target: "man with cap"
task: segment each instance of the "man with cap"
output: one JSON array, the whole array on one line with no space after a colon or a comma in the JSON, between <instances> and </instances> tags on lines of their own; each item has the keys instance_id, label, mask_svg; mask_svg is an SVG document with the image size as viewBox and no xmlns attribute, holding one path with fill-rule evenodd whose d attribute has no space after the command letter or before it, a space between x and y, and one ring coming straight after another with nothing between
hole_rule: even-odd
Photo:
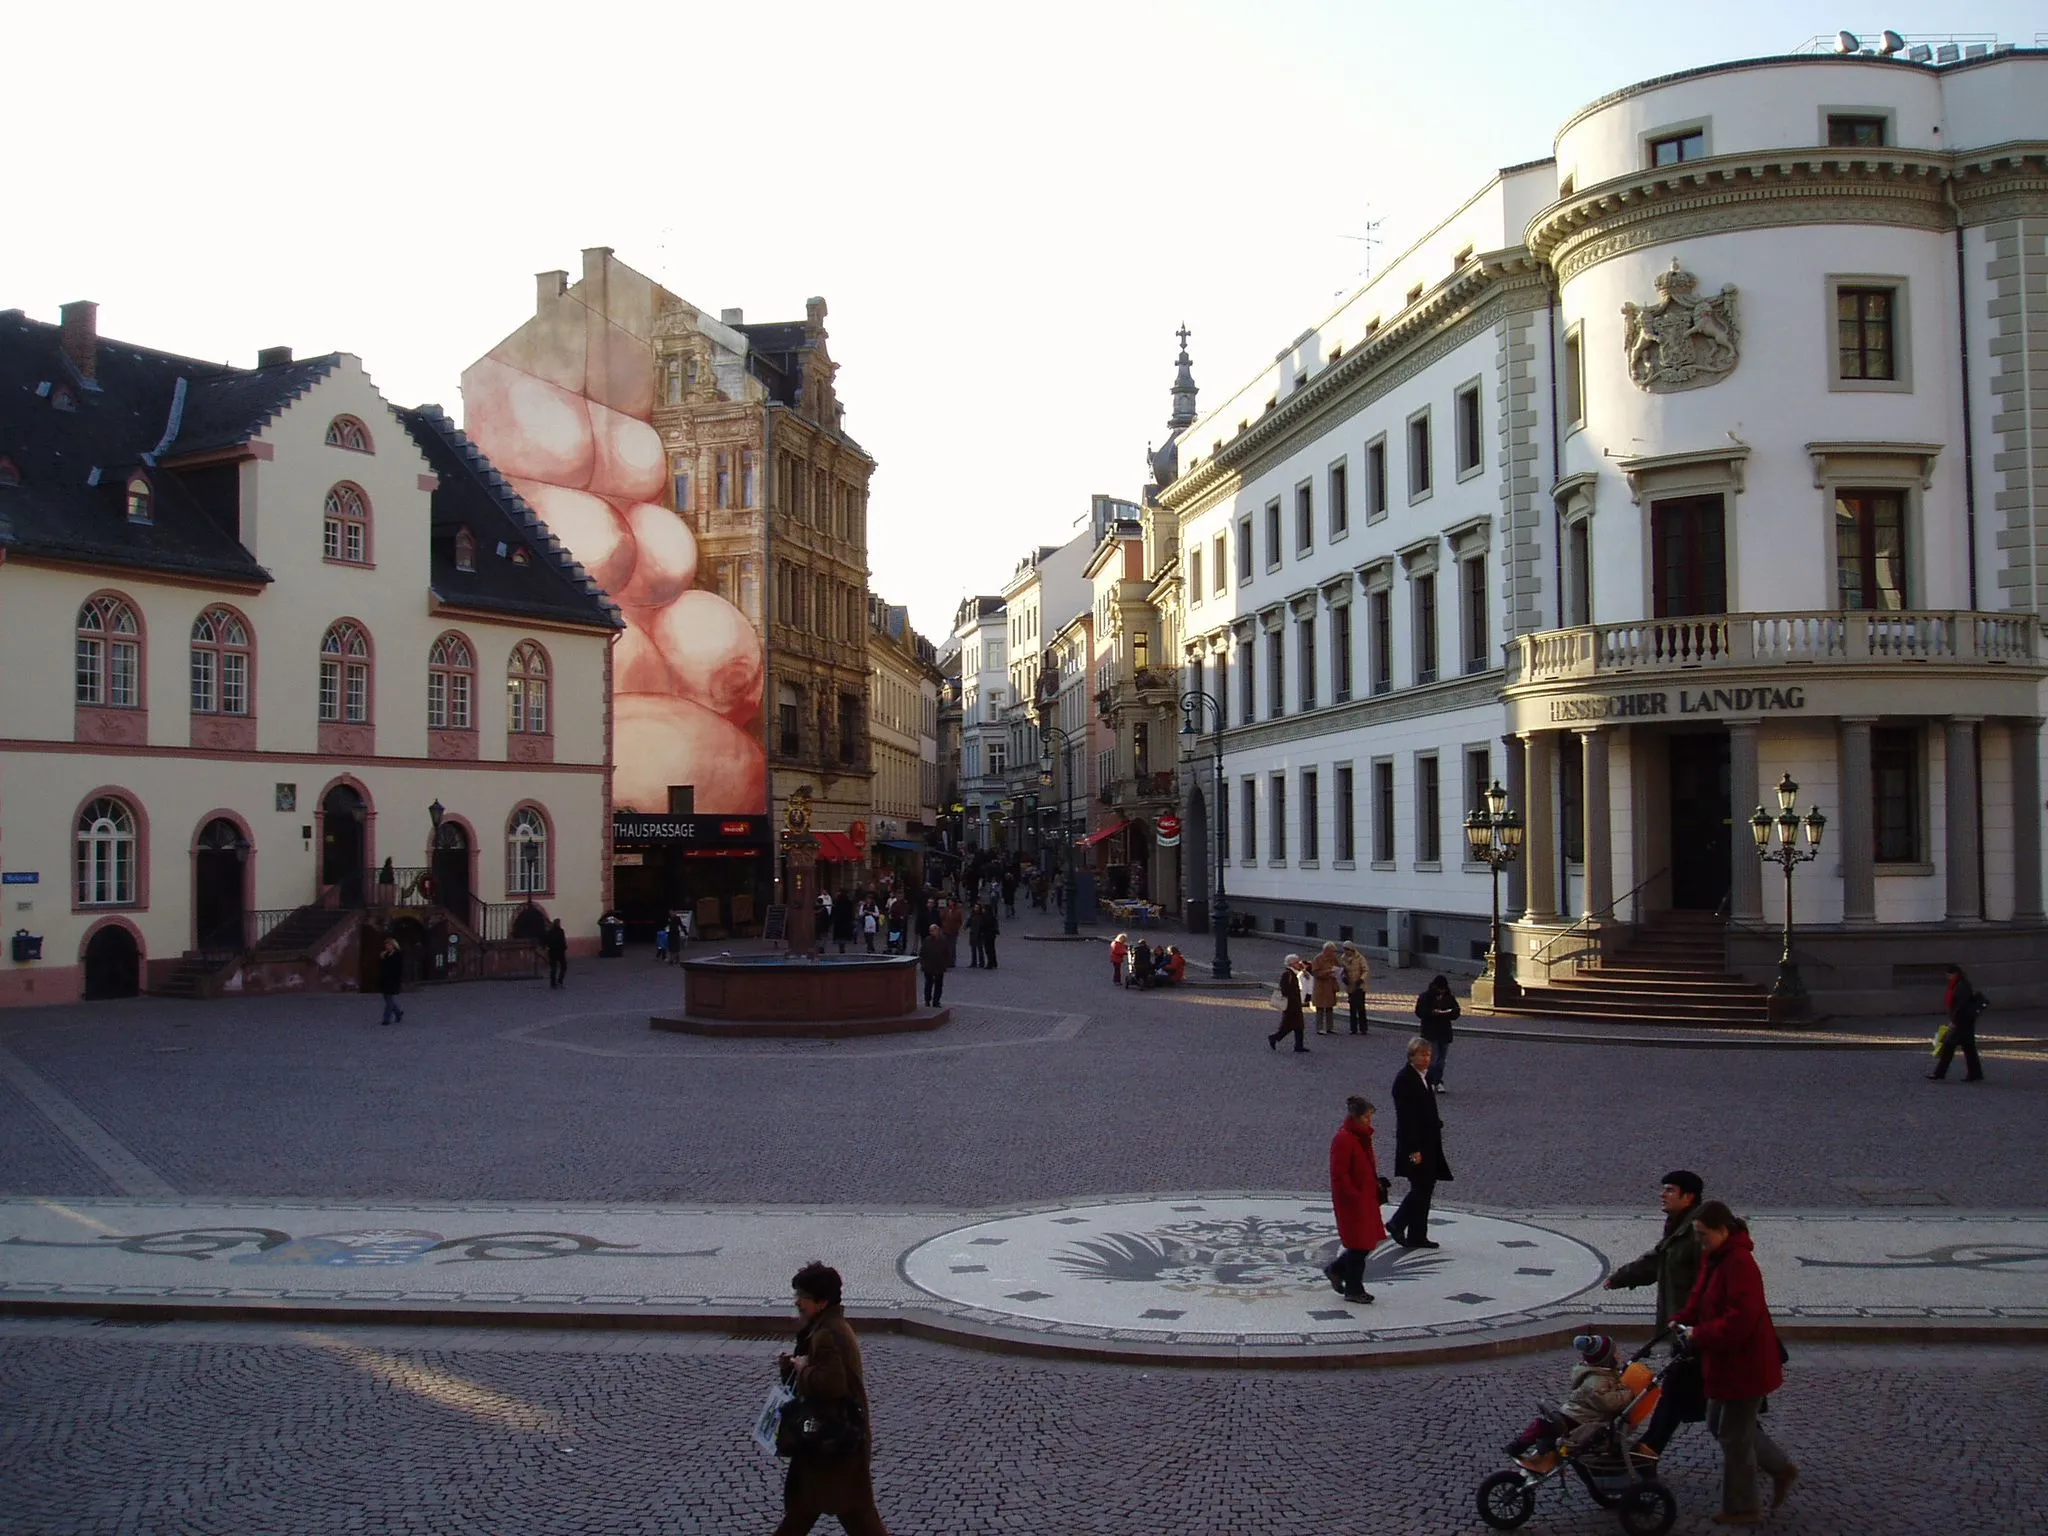
<instances>
[{"instance_id":1,"label":"man with cap","mask_svg":"<svg viewBox=\"0 0 2048 1536\"><path fill-rule=\"evenodd\" d=\"M1690 1297L1701 1266L1702 1247L1693 1224L1703 1193L1703 1181L1697 1173L1679 1168L1662 1175L1660 1201L1665 1217L1663 1235L1651 1251L1615 1269L1604 1284L1610 1290L1656 1285L1656 1328L1661 1332ZM1642 1460L1656 1460L1680 1423L1701 1421L1705 1414L1704 1385L1697 1359L1687 1358L1677 1363L1665 1377L1662 1396L1635 1454Z\"/></svg>"}]
</instances>

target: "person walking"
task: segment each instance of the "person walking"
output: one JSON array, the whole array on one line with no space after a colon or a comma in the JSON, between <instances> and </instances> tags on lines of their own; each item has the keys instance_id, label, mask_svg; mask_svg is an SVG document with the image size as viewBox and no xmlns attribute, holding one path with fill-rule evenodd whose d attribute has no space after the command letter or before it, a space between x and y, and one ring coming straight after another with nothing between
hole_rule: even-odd
<instances>
[{"instance_id":1,"label":"person walking","mask_svg":"<svg viewBox=\"0 0 2048 1536\"><path fill-rule=\"evenodd\" d=\"M681 963L685 933L685 928L681 913L672 911L668 918L668 938L667 949L669 964Z\"/></svg>"},{"instance_id":2,"label":"person walking","mask_svg":"<svg viewBox=\"0 0 2048 1536\"><path fill-rule=\"evenodd\" d=\"M871 901L864 906L861 916L861 927L867 954L876 954L876 941L879 924L879 918L875 904Z\"/></svg>"},{"instance_id":3,"label":"person walking","mask_svg":"<svg viewBox=\"0 0 2048 1536\"><path fill-rule=\"evenodd\" d=\"M1441 1246L1428 1238L1428 1220L1435 1185L1454 1177L1442 1150L1442 1126L1436 1093L1427 1080L1432 1054L1431 1042L1415 1038L1407 1047L1407 1064L1392 1083L1392 1095L1396 1113L1396 1172L1409 1181L1409 1191L1387 1224L1388 1233L1405 1249L1434 1249Z\"/></svg>"},{"instance_id":4,"label":"person walking","mask_svg":"<svg viewBox=\"0 0 2048 1536\"><path fill-rule=\"evenodd\" d=\"M1341 963L1335 942L1326 942L1310 966L1312 989L1312 1004L1317 1012L1317 1035L1336 1035L1334 1020Z\"/></svg>"},{"instance_id":5,"label":"person walking","mask_svg":"<svg viewBox=\"0 0 2048 1536\"><path fill-rule=\"evenodd\" d=\"M1000 931L998 916L995 906L992 902L984 908L980 934L980 939L985 968L992 970L997 968L997 941Z\"/></svg>"},{"instance_id":6,"label":"person walking","mask_svg":"<svg viewBox=\"0 0 2048 1536\"><path fill-rule=\"evenodd\" d=\"M1343 1252L1323 1272L1347 1302L1369 1304L1374 1299L1362 1284L1369 1253L1388 1237L1381 1213L1380 1180L1374 1152L1373 1105L1355 1094L1346 1099L1346 1118L1332 1138L1330 1150L1330 1174L1333 1208Z\"/></svg>"},{"instance_id":7,"label":"person walking","mask_svg":"<svg viewBox=\"0 0 2048 1536\"><path fill-rule=\"evenodd\" d=\"M844 955L855 937L856 911L853 899L850 894L843 891L832 908L832 935L839 954Z\"/></svg>"},{"instance_id":8,"label":"person walking","mask_svg":"<svg viewBox=\"0 0 2048 1536\"><path fill-rule=\"evenodd\" d=\"M1269 1049L1277 1050L1277 1042L1290 1031L1294 1037L1294 1051L1304 1054L1307 1050L1304 1043L1305 1015L1302 983L1307 967L1299 955L1288 955L1278 983L1282 1002L1280 1025L1268 1037Z\"/></svg>"},{"instance_id":9,"label":"person walking","mask_svg":"<svg viewBox=\"0 0 2048 1536\"><path fill-rule=\"evenodd\" d=\"M1370 979L1370 967L1365 955L1349 940L1340 945L1339 977L1347 998L1349 1009L1349 1034L1360 1035L1369 1033L1366 1005L1366 992Z\"/></svg>"},{"instance_id":10,"label":"person walking","mask_svg":"<svg viewBox=\"0 0 2048 1536\"><path fill-rule=\"evenodd\" d=\"M784 1489L784 1512L774 1536L805 1536L823 1515L832 1515L850 1536L889 1536L875 1502L872 1479L872 1427L860 1345L842 1309L843 1281L837 1270L814 1259L792 1277L793 1298L802 1322L790 1352L777 1359L781 1378L810 1410L857 1432L858 1445L835 1453L798 1450L790 1455Z\"/></svg>"},{"instance_id":11,"label":"person walking","mask_svg":"<svg viewBox=\"0 0 2048 1536\"><path fill-rule=\"evenodd\" d=\"M1976 1042L1976 1022L1988 1003L1959 965L1949 964L1944 1004L1949 1024L1940 1043L1934 1068L1927 1074L1930 1080L1943 1081L1955 1054L1960 1049L1966 1062L1965 1082L1982 1081L1984 1076Z\"/></svg>"},{"instance_id":12,"label":"person walking","mask_svg":"<svg viewBox=\"0 0 2048 1536\"><path fill-rule=\"evenodd\" d=\"M1659 1201L1664 1214L1663 1234L1651 1251L1615 1269L1603 1284L1607 1290L1656 1286L1655 1332L1662 1334L1673 1316L1690 1297L1699 1272L1702 1250L1694 1225L1703 1192L1703 1179L1691 1170L1677 1169L1663 1174ZM1655 1464L1680 1424L1699 1422L1707 1412L1698 1356L1682 1352L1665 1373L1658 1402L1642 1437L1631 1453L1638 1463Z\"/></svg>"},{"instance_id":13,"label":"person walking","mask_svg":"<svg viewBox=\"0 0 2048 1536\"><path fill-rule=\"evenodd\" d=\"M1437 975L1417 999L1414 1010L1419 1022L1419 1035L1432 1046L1432 1059L1428 1066L1428 1085L1433 1090L1442 1092L1444 1071L1453 1038L1453 1023L1461 1014L1460 1006L1445 975Z\"/></svg>"},{"instance_id":14,"label":"person walking","mask_svg":"<svg viewBox=\"0 0 2048 1536\"><path fill-rule=\"evenodd\" d=\"M1014 918L1016 914L1015 903L1019 880L1015 871L1006 871L1001 882L1001 892L1006 916Z\"/></svg>"},{"instance_id":15,"label":"person walking","mask_svg":"<svg viewBox=\"0 0 2048 1536\"><path fill-rule=\"evenodd\" d=\"M924 1006L938 1008L942 997L945 973L950 963L950 947L938 924L932 924L920 946L917 960L924 979Z\"/></svg>"},{"instance_id":16,"label":"person walking","mask_svg":"<svg viewBox=\"0 0 2048 1536\"><path fill-rule=\"evenodd\" d=\"M566 933L560 919L556 918L551 923L545 935L544 946L548 962L549 985L551 989L560 988L566 984L568 945Z\"/></svg>"},{"instance_id":17,"label":"person walking","mask_svg":"<svg viewBox=\"0 0 2048 1536\"><path fill-rule=\"evenodd\" d=\"M965 923L966 911L958 900L947 900L941 923L947 947L947 964L949 968L957 965L958 938Z\"/></svg>"},{"instance_id":18,"label":"person walking","mask_svg":"<svg viewBox=\"0 0 2048 1536\"><path fill-rule=\"evenodd\" d=\"M984 907L978 902L972 907L966 927L970 950L970 968L982 968L984 961L982 938L982 918Z\"/></svg>"},{"instance_id":19,"label":"person walking","mask_svg":"<svg viewBox=\"0 0 2048 1536\"><path fill-rule=\"evenodd\" d=\"M1724 1464L1721 1510L1712 1517L1716 1524L1749 1526L1764 1523L1755 1480L1759 1467L1772 1479L1772 1510L1783 1504L1800 1475L1797 1467L1758 1422L1765 1399L1782 1386L1785 1355L1774 1328L1748 1227L1719 1200L1700 1205L1692 1221L1703 1252L1700 1273L1688 1301L1674 1316L1701 1362L1709 1429L1722 1444Z\"/></svg>"},{"instance_id":20,"label":"person walking","mask_svg":"<svg viewBox=\"0 0 2048 1536\"><path fill-rule=\"evenodd\" d=\"M404 1011L397 1001L403 986L404 958L396 939L388 937L382 943L378 964L378 985L383 998L383 1014L379 1023L386 1026L403 1021Z\"/></svg>"},{"instance_id":21,"label":"person walking","mask_svg":"<svg viewBox=\"0 0 2048 1536\"><path fill-rule=\"evenodd\" d=\"M1124 985L1126 961L1129 953L1129 940L1125 933L1117 933L1109 945L1109 957L1111 961L1113 983L1120 987Z\"/></svg>"}]
</instances>

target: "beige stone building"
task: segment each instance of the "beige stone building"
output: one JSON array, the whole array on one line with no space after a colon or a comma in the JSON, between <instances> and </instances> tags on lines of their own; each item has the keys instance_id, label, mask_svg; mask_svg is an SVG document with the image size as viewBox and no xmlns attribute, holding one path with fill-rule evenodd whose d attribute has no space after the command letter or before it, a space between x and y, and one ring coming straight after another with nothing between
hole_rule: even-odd
<instances>
[{"instance_id":1,"label":"beige stone building","mask_svg":"<svg viewBox=\"0 0 2048 1536\"><path fill-rule=\"evenodd\" d=\"M908 608L869 598L870 725L873 772L868 836L875 866L921 877L923 852L939 821L938 740L939 672L935 647L909 624Z\"/></svg>"}]
</instances>

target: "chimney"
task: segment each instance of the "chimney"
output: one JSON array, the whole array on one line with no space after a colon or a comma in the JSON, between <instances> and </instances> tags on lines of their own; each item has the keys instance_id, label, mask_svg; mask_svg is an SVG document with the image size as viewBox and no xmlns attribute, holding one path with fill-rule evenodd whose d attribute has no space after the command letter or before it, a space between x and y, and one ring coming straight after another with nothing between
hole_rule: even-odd
<instances>
[{"instance_id":1,"label":"chimney","mask_svg":"<svg viewBox=\"0 0 2048 1536\"><path fill-rule=\"evenodd\" d=\"M96 319L97 303L90 301L77 301L60 306L61 328L61 344L65 354L82 379L92 381L96 376Z\"/></svg>"},{"instance_id":2,"label":"chimney","mask_svg":"<svg viewBox=\"0 0 2048 1536\"><path fill-rule=\"evenodd\" d=\"M260 349L257 354L257 368L262 369L288 364L293 361L293 349L289 346L276 346Z\"/></svg>"},{"instance_id":3,"label":"chimney","mask_svg":"<svg viewBox=\"0 0 2048 1536\"><path fill-rule=\"evenodd\" d=\"M583 279L586 283L601 283L604 275L606 264L613 255L613 248L599 246L584 249L582 253Z\"/></svg>"},{"instance_id":4,"label":"chimney","mask_svg":"<svg viewBox=\"0 0 2048 1536\"><path fill-rule=\"evenodd\" d=\"M565 270L557 269L536 274L536 314L544 314L550 303L564 295L568 285L568 274Z\"/></svg>"},{"instance_id":5,"label":"chimney","mask_svg":"<svg viewBox=\"0 0 2048 1536\"><path fill-rule=\"evenodd\" d=\"M821 328L827 313L826 300L820 296L814 296L806 299L806 320L809 328L816 329Z\"/></svg>"},{"instance_id":6,"label":"chimney","mask_svg":"<svg viewBox=\"0 0 2048 1536\"><path fill-rule=\"evenodd\" d=\"M740 308L726 308L721 310L720 315L721 321L728 326L737 327L744 324L744 310Z\"/></svg>"}]
</instances>

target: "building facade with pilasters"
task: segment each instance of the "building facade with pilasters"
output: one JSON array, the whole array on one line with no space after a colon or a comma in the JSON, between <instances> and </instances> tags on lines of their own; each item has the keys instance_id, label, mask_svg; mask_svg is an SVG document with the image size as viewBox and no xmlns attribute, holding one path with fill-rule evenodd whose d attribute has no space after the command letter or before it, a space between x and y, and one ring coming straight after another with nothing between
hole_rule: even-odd
<instances>
[{"instance_id":1,"label":"building facade with pilasters","mask_svg":"<svg viewBox=\"0 0 2048 1536\"><path fill-rule=\"evenodd\" d=\"M1822 1012L1925 1011L1947 960L2007 987L2038 981L2042 967L2042 569L2048 538L2048 354L2048 53L2007 49L1976 58L1785 57L1701 69L1616 92L1566 122L1553 159L1508 169L1252 382L1185 432L1167 502L1181 517L1187 665L1228 703L1225 768L1232 905L1285 932L1357 938L1447 969L1474 969L1487 941L1490 871L1464 862L1463 818L1495 776L1528 827L1523 857L1506 878L1507 939L1524 982L1598 963L1674 913L1723 926L1727 968L1763 983L1777 962L1786 887L1757 857L1748 817L1786 774L1831 820L1821 856L1795 874L1796 947ZM1216 843L1206 763L1187 806L1191 842Z\"/></svg>"}]
</instances>

